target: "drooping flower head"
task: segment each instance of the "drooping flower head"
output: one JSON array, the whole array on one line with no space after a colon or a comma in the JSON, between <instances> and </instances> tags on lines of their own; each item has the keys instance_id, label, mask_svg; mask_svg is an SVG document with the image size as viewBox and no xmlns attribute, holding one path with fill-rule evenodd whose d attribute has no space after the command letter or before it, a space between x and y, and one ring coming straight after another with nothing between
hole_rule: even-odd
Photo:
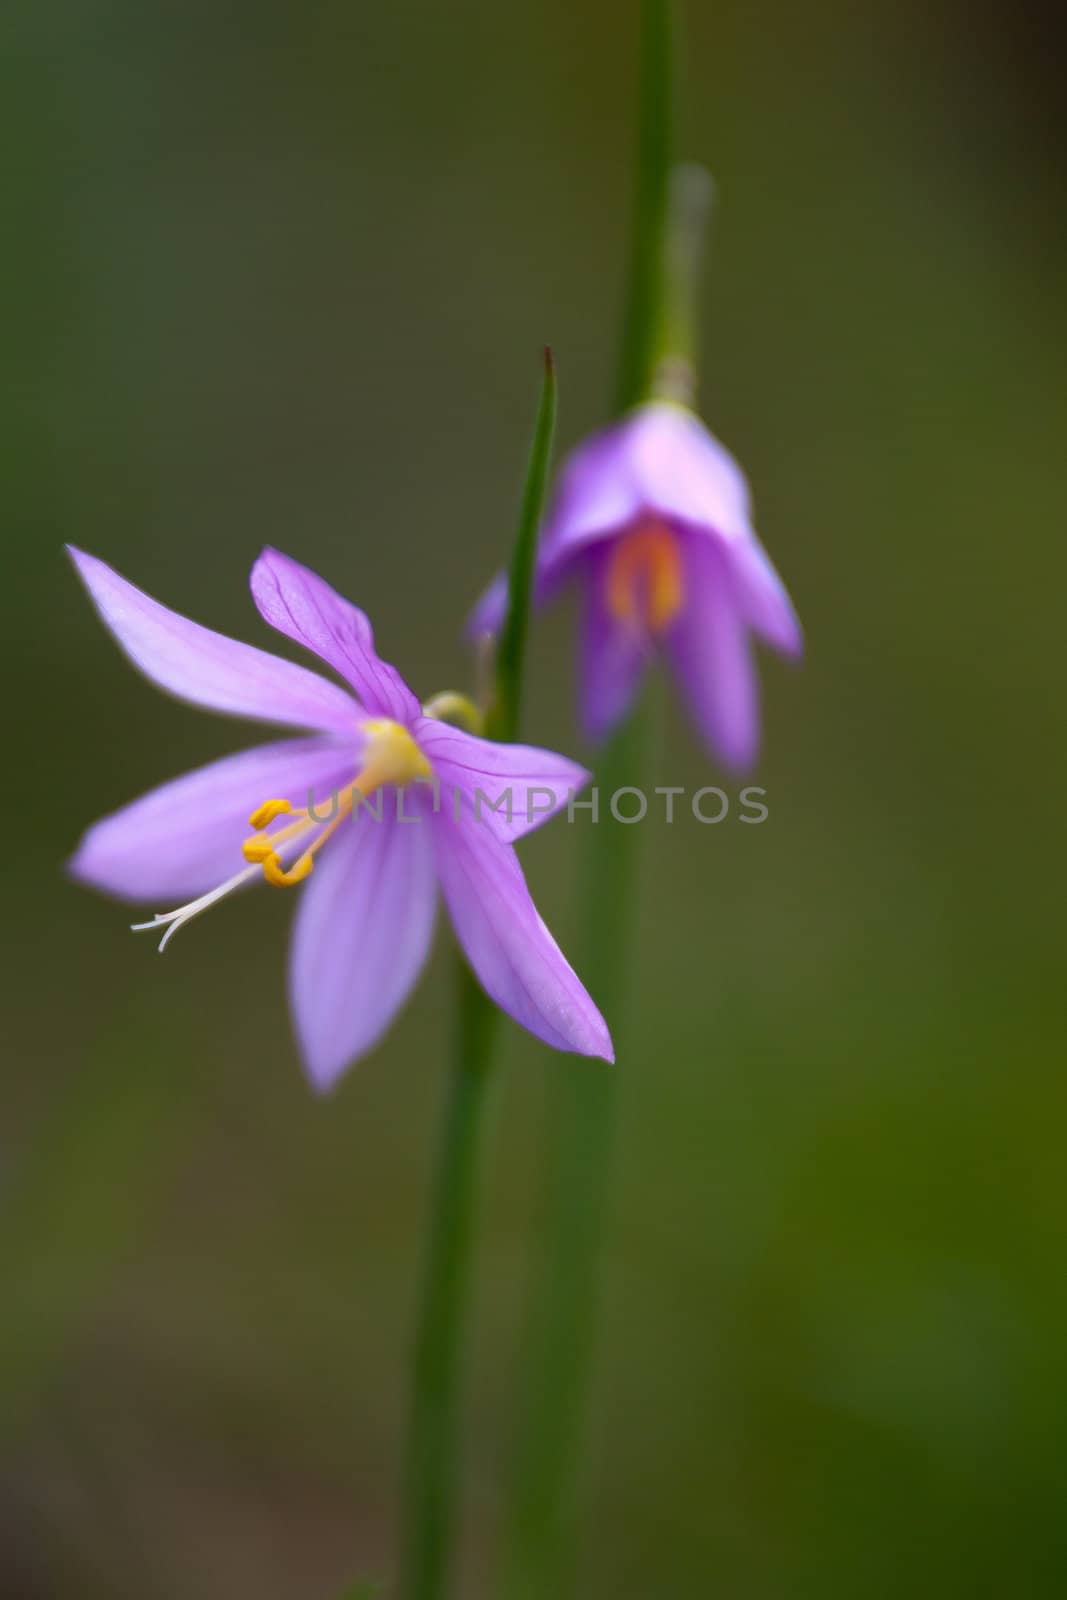
<instances>
[{"instance_id":1,"label":"drooping flower head","mask_svg":"<svg viewBox=\"0 0 1067 1600\"><path fill-rule=\"evenodd\" d=\"M493 744L427 714L395 669L376 656L369 619L311 571L268 548L252 568L251 592L262 617L282 634L306 647L344 680L346 689L298 665L213 632L161 606L91 555L69 552L101 616L135 666L163 689L205 708L312 731L310 735L249 749L170 782L89 829L69 866L77 880L129 900L184 903L137 926L162 930L162 949L177 929L233 891L257 881L285 888L303 883L291 944L289 990L296 1033L310 1078L323 1089L379 1039L410 992L428 955L439 885L465 956L492 999L524 1027L554 1048L612 1059L607 1026L543 923L531 899L512 844L566 803L590 775L563 757L535 748Z\"/></svg>"},{"instance_id":2,"label":"drooping flower head","mask_svg":"<svg viewBox=\"0 0 1067 1600\"><path fill-rule=\"evenodd\" d=\"M538 553L535 600L543 605L573 580L583 592L579 711L586 734L596 742L605 737L627 713L649 661L660 653L672 671L699 734L728 766L743 770L755 757L759 740L758 688L749 635L754 634L785 655L801 653L802 633L788 596L752 526L748 488L738 465L692 412L672 402L653 401L636 409L583 444L567 462L544 527ZM499 578L476 608L468 628L473 635L498 632L503 616L507 586Z\"/></svg>"}]
</instances>

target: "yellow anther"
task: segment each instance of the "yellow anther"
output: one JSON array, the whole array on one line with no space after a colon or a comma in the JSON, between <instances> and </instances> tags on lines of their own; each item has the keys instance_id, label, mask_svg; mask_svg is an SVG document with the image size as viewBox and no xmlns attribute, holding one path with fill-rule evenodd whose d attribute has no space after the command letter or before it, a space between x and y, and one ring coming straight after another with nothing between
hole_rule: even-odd
<instances>
[{"instance_id":1,"label":"yellow anther","mask_svg":"<svg viewBox=\"0 0 1067 1600\"><path fill-rule=\"evenodd\" d=\"M683 575L677 541L670 528L650 521L617 541L609 559L606 580L606 600L609 609L617 619L630 625L644 627L655 635L667 627L680 610L683 599Z\"/></svg>"},{"instance_id":2,"label":"yellow anther","mask_svg":"<svg viewBox=\"0 0 1067 1600\"><path fill-rule=\"evenodd\" d=\"M249 819L249 826L255 830L260 831L268 827L278 816L291 813L293 808L288 801L283 799L273 799L266 802L257 809Z\"/></svg>"},{"instance_id":3,"label":"yellow anther","mask_svg":"<svg viewBox=\"0 0 1067 1600\"><path fill-rule=\"evenodd\" d=\"M254 812L249 823L257 832L241 844L244 857L249 864L262 867L266 881L275 887L288 888L306 879L313 870L315 855L352 811L355 795L369 797L384 785L404 786L420 778L430 778L432 768L408 731L400 724L390 719L371 719L360 724L366 738L362 768L349 789L334 797L334 809L325 827L287 869L283 865L277 849L282 843L290 845L325 821L310 810L294 809L288 801L277 799L267 801ZM295 820L271 834L263 832L277 817L291 814Z\"/></svg>"},{"instance_id":4,"label":"yellow anther","mask_svg":"<svg viewBox=\"0 0 1067 1600\"><path fill-rule=\"evenodd\" d=\"M288 888L300 882L311 873L313 866L313 858L311 853L307 852L296 860L290 869L284 869L277 855L272 852L262 862L263 871L267 882L273 886L281 888Z\"/></svg>"},{"instance_id":5,"label":"yellow anther","mask_svg":"<svg viewBox=\"0 0 1067 1600\"><path fill-rule=\"evenodd\" d=\"M242 846L242 852L245 860L251 864L262 864L270 857L275 854L271 840L266 836L256 835L245 840Z\"/></svg>"}]
</instances>

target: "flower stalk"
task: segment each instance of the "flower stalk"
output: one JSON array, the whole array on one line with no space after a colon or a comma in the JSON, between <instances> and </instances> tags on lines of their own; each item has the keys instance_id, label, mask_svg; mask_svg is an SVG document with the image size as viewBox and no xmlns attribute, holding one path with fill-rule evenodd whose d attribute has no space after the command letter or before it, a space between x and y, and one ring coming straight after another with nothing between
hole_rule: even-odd
<instances>
[{"instance_id":1,"label":"flower stalk","mask_svg":"<svg viewBox=\"0 0 1067 1600\"><path fill-rule=\"evenodd\" d=\"M531 1295L515 1475L504 1535L502 1589L505 1600L541 1600L566 1594L589 1372L592 1358L612 1142L619 1086L615 1069L571 1069L556 1074L548 1115L546 1213L542 1260ZM619 415L661 395L666 373L683 374L686 399L691 395L692 284L696 258L691 220L672 219L673 6L670 0L644 0L632 241L615 409ZM625 1039L626 977L640 830L604 825L594 830L587 843L584 876L584 957L592 991L611 1017L616 1040ZM606 792L638 782L647 718L639 706L614 735L597 766L596 782Z\"/></svg>"},{"instance_id":2,"label":"flower stalk","mask_svg":"<svg viewBox=\"0 0 1067 1600\"><path fill-rule=\"evenodd\" d=\"M447 1591L455 1515L462 1352L470 1299L479 1180L497 1010L464 961L457 968L457 1024L433 1195L414 1354L412 1405L408 1451L406 1521L400 1592L404 1600L439 1600ZM555 425L556 383L551 353L546 350L541 394L522 496L509 578L507 615L496 656L494 677L484 730L491 740L512 742L518 731L530 590Z\"/></svg>"},{"instance_id":3,"label":"flower stalk","mask_svg":"<svg viewBox=\"0 0 1067 1600\"><path fill-rule=\"evenodd\" d=\"M460 1367L470 1297L475 1221L496 1012L464 962L458 962L456 1032L453 1064L448 1079L436 1175L430 1209L430 1227L413 1362L412 1414L408 1460L407 1512L408 1522L400 1593L407 1600L434 1600L445 1592L454 1518Z\"/></svg>"},{"instance_id":4,"label":"flower stalk","mask_svg":"<svg viewBox=\"0 0 1067 1600\"><path fill-rule=\"evenodd\" d=\"M648 397L690 407L696 398L696 370L695 355L698 339L698 288L701 278L708 223L714 198L714 183L706 169L695 163L681 163L670 171L669 200L664 246L665 261L663 310L658 326Z\"/></svg>"},{"instance_id":5,"label":"flower stalk","mask_svg":"<svg viewBox=\"0 0 1067 1600\"><path fill-rule=\"evenodd\" d=\"M668 261L665 245L668 229L673 121L674 53L674 7L671 0L643 0L641 29L639 100L630 260L615 408L619 414L651 396L665 310Z\"/></svg>"},{"instance_id":6,"label":"flower stalk","mask_svg":"<svg viewBox=\"0 0 1067 1600\"><path fill-rule=\"evenodd\" d=\"M567 1594L569 1558L573 1547L585 1406L595 1342L599 1276L619 1086L616 1067L579 1068L569 1062L551 1081L544 1162L547 1174L543 1250L530 1301L517 1460L505 1534L501 1594L508 1600L534 1600ZM581 879L585 912L582 946L591 990L612 1020L616 1049L625 1051L625 994L638 861L636 837L642 830L605 824L592 831ZM642 763L648 718L640 707L605 749L596 777L603 793L633 784Z\"/></svg>"}]
</instances>

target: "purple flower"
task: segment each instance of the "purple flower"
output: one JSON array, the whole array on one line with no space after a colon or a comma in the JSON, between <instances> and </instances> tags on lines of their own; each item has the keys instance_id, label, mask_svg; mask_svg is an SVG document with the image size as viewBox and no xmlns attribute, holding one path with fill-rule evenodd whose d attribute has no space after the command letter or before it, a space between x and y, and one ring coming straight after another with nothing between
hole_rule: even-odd
<instances>
[{"instance_id":1,"label":"purple flower","mask_svg":"<svg viewBox=\"0 0 1067 1600\"><path fill-rule=\"evenodd\" d=\"M653 653L662 652L674 674L698 732L730 767L744 769L755 758L759 737L758 689L748 633L752 632L785 655L800 655L803 637L790 600L751 525L748 487L735 461L690 411L672 403L654 402L638 408L582 445L567 462L547 519L538 553L535 598L539 604L553 598L567 581L576 579L584 594L581 658L581 717L587 736L600 741L625 716ZM499 578L475 609L469 628L473 634L496 633L502 624L507 585Z\"/></svg>"},{"instance_id":2,"label":"purple flower","mask_svg":"<svg viewBox=\"0 0 1067 1600\"><path fill-rule=\"evenodd\" d=\"M562 806L590 774L558 755L535 748L492 744L428 716L395 669L377 657L367 617L309 570L268 548L253 567L250 588L261 615L272 627L311 650L346 682L347 690L298 665L211 631L161 606L93 557L72 549L71 557L103 620L134 664L165 691L206 708L313 731L307 736L249 749L168 783L89 829L70 864L77 880L127 899L184 903L140 926L164 930L160 949L186 921L254 879L285 887L310 878L301 898L291 944L289 986L296 1033L311 1081L322 1090L380 1038L417 980L429 950L439 884L460 943L488 995L520 1024L553 1048L613 1059L607 1026L542 921L530 896L512 843Z\"/></svg>"}]
</instances>

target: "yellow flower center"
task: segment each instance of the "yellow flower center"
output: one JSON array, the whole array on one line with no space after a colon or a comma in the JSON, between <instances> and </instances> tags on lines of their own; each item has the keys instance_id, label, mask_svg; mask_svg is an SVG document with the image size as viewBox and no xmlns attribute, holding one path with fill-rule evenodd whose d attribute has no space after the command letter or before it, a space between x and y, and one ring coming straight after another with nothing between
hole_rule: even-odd
<instances>
[{"instance_id":1,"label":"yellow flower center","mask_svg":"<svg viewBox=\"0 0 1067 1600\"><path fill-rule=\"evenodd\" d=\"M609 557L606 578L606 599L609 610L616 619L632 627L643 629L654 635L663 631L675 618L683 602L683 575L677 540L669 528L659 522L645 522L616 541Z\"/></svg>"},{"instance_id":2,"label":"yellow flower center","mask_svg":"<svg viewBox=\"0 0 1067 1600\"><path fill-rule=\"evenodd\" d=\"M350 787L334 799L334 807L324 828L288 868L283 867L277 852L278 846L292 841L323 823L324 819L313 814L312 809L295 809L286 799L269 799L252 814L248 824L256 831L241 847L246 862L261 866L267 882L277 887L291 887L306 878L313 869L314 857L357 803L356 796L367 799L386 784L402 788L415 781L431 777L431 766L406 728L391 719L371 719L359 725L366 738L362 768ZM295 819L283 828L269 835L265 830L279 817L285 815Z\"/></svg>"}]
</instances>

